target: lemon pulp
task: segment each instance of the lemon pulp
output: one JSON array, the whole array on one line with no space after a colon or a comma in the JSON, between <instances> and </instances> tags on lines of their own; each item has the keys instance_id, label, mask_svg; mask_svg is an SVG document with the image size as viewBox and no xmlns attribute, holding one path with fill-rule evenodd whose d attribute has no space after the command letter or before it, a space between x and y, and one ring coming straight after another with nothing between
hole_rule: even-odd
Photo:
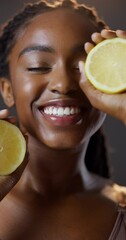
<instances>
[{"instance_id":1,"label":"lemon pulp","mask_svg":"<svg viewBox=\"0 0 126 240\"><path fill-rule=\"evenodd\" d=\"M4 120L0 120L0 175L7 175L11 173L16 170L16 168L20 165L24 158L26 150L26 144L25 139L18 127Z\"/></svg>"},{"instance_id":2,"label":"lemon pulp","mask_svg":"<svg viewBox=\"0 0 126 240\"><path fill-rule=\"evenodd\" d=\"M85 73L88 79L94 86L96 88L104 92L109 93L115 93L120 92L126 90L126 39L118 38L113 38L115 39L111 39L105 40L95 46L89 53L86 59L85 66Z\"/></svg>"}]
</instances>

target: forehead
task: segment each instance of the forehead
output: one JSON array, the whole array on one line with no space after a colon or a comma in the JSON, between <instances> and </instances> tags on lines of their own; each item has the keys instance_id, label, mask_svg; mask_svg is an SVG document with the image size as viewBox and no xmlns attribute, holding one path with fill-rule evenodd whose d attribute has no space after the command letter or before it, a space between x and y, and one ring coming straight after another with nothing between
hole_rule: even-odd
<instances>
[{"instance_id":1,"label":"forehead","mask_svg":"<svg viewBox=\"0 0 126 240\"><path fill-rule=\"evenodd\" d=\"M65 9L57 9L44 13L41 14L33 18L30 22L23 30L19 38L18 38L14 48L21 48L29 46L27 45L42 44L50 44L54 45L58 43L61 47L61 43L66 45L66 47L70 45L78 43L79 41L82 42L90 41L90 37L93 32L97 30L96 29L93 24L90 20L91 19L84 14L81 14L77 12L77 11L73 9L74 10L67 9L63 8Z\"/></svg>"},{"instance_id":2,"label":"forehead","mask_svg":"<svg viewBox=\"0 0 126 240\"><path fill-rule=\"evenodd\" d=\"M54 28L58 27L65 29L67 29L67 27L71 28L74 26L78 28L79 27L92 27L93 29L93 25L90 20L91 20L90 17L85 14L85 13L83 14L78 11L74 9L69 9L63 8L61 9L54 9L50 11L48 11L37 16L32 19L29 25L29 29L31 27L36 27L36 25L43 28L43 29L46 28L50 27L54 29Z\"/></svg>"}]
</instances>

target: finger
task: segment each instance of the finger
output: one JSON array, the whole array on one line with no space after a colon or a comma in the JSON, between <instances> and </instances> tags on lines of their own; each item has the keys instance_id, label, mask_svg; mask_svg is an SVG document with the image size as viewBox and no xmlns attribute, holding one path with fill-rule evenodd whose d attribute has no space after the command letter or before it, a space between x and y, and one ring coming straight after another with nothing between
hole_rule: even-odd
<instances>
[{"instance_id":1,"label":"finger","mask_svg":"<svg viewBox=\"0 0 126 240\"><path fill-rule=\"evenodd\" d=\"M111 30L103 29L101 32L101 36L105 39L109 39L117 37L116 32Z\"/></svg>"},{"instance_id":2,"label":"finger","mask_svg":"<svg viewBox=\"0 0 126 240\"><path fill-rule=\"evenodd\" d=\"M85 75L84 66L84 64L81 60L79 63L79 67L81 75L80 83L79 83L81 88L86 95L92 105L93 106L103 111L104 105L103 106L101 99L102 101L102 96L105 94L95 88L87 79Z\"/></svg>"},{"instance_id":3,"label":"finger","mask_svg":"<svg viewBox=\"0 0 126 240\"><path fill-rule=\"evenodd\" d=\"M87 79L82 77L80 82L80 86L85 94L89 100L92 106L93 106L99 109L99 110L103 110L103 106L101 104L101 98L103 93L94 88L94 87Z\"/></svg>"},{"instance_id":4,"label":"finger","mask_svg":"<svg viewBox=\"0 0 126 240\"><path fill-rule=\"evenodd\" d=\"M9 112L8 109L2 109L4 110L0 110L0 119L5 120L13 124L16 124L17 122L17 120L15 116L9 116Z\"/></svg>"},{"instance_id":5,"label":"finger","mask_svg":"<svg viewBox=\"0 0 126 240\"><path fill-rule=\"evenodd\" d=\"M16 125L17 124L17 120L15 116L9 116L11 117L4 119L11 123Z\"/></svg>"},{"instance_id":6,"label":"finger","mask_svg":"<svg viewBox=\"0 0 126 240\"><path fill-rule=\"evenodd\" d=\"M85 51L87 54L94 48L94 44L90 43L91 42L86 42L84 46L85 50Z\"/></svg>"},{"instance_id":7,"label":"finger","mask_svg":"<svg viewBox=\"0 0 126 240\"><path fill-rule=\"evenodd\" d=\"M84 62L80 61L79 64L79 69L81 74L81 78L80 81L85 82L86 81L86 77L84 67Z\"/></svg>"},{"instance_id":8,"label":"finger","mask_svg":"<svg viewBox=\"0 0 126 240\"><path fill-rule=\"evenodd\" d=\"M122 38L126 38L126 31L121 30L117 30L116 32L117 36L118 37Z\"/></svg>"},{"instance_id":9,"label":"finger","mask_svg":"<svg viewBox=\"0 0 126 240\"><path fill-rule=\"evenodd\" d=\"M84 68L84 64L81 60L79 63L80 74L81 73L80 83L79 83L81 88L89 100L93 107L94 106L95 108L95 104L97 107L97 103L96 100L94 104L94 99L96 96L96 91L97 91L93 86L87 79L86 75L85 74ZM99 98L97 94L97 100L99 104L98 98L99 100L101 96L101 92L98 91L99 96Z\"/></svg>"},{"instance_id":10,"label":"finger","mask_svg":"<svg viewBox=\"0 0 126 240\"><path fill-rule=\"evenodd\" d=\"M8 117L9 113L10 112L6 109L2 109L4 110L0 110L0 119L4 119Z\"/></svg>"},{"instance_id":11,"label":"finger","mask_svg":"<svg viewBox=\"0 0 126 240\"><path fill-rule=\"evenodd\" d=\"M97 44L104 40L104 38L100 35L102 34L96 32L92 34L91 38L94 43Z\"/></svg>"},{"instance_id":12,"label":"finger","mask_svg":"<svg viewBox=\"0 0 126 240\"><path fill-rule=\"evenodd\" d=\"M120 120L126 125L126 93L122 93L120 97L120 94L110 94L104 93L96 89L86 78L82 78L80 82L80 86L90 102L92 106L114 117L115 117Z\"/></svg>"}]
</instances>

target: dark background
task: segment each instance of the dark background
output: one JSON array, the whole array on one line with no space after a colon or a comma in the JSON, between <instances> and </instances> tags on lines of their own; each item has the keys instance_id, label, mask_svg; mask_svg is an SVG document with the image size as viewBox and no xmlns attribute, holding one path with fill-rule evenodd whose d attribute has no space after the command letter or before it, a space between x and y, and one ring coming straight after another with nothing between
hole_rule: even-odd
<instances>
[{"instance_id":1,"label":"dark background","mask_svg":"<svg viewBox=\"0 0 126 240\"><path fill-rule=\"evenodd\" d=\"M107 136L107 142L109 146L110 158L110 163L112 166L113 172L112 170L113 178L117 183L124 185L126 185L126 132L124 124L119 121L108 116L106 119L104 126L104 130ZM94 6L97 10L99 14L108 25L113 29L126 29L126 0L86 0L84 1L79 1L87 4L90 6ZM7 19L11 17L17 12L28 2L36 2L33 0L0 0L0 24L4 23ZM4 108L4 105L1 98L0 99L0 109ZM13 110L11 111L15 113L15 109L11 109Z\"/></svg>"}]
</instances>

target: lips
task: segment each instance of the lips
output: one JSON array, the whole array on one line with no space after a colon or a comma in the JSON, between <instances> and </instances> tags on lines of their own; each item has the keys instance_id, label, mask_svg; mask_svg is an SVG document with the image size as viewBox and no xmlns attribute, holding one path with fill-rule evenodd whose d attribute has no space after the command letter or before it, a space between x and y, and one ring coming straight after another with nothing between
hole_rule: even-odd
<instances>
[{"instance_id":1,"label":"lips","mask_svg":"<svg viewBox=\"0 0 126 240\"><path fill-rule=\"evenodd\" d=\"M48 123L58 126L62 126L62 127L66 126L70 126L75 124L79 122L82 118L82 107L76 102L78 101L66 100L55 100L51 101L50 101L43 106L39 107L39 110L41 114Z\"/></svg>"}]
</instances>

